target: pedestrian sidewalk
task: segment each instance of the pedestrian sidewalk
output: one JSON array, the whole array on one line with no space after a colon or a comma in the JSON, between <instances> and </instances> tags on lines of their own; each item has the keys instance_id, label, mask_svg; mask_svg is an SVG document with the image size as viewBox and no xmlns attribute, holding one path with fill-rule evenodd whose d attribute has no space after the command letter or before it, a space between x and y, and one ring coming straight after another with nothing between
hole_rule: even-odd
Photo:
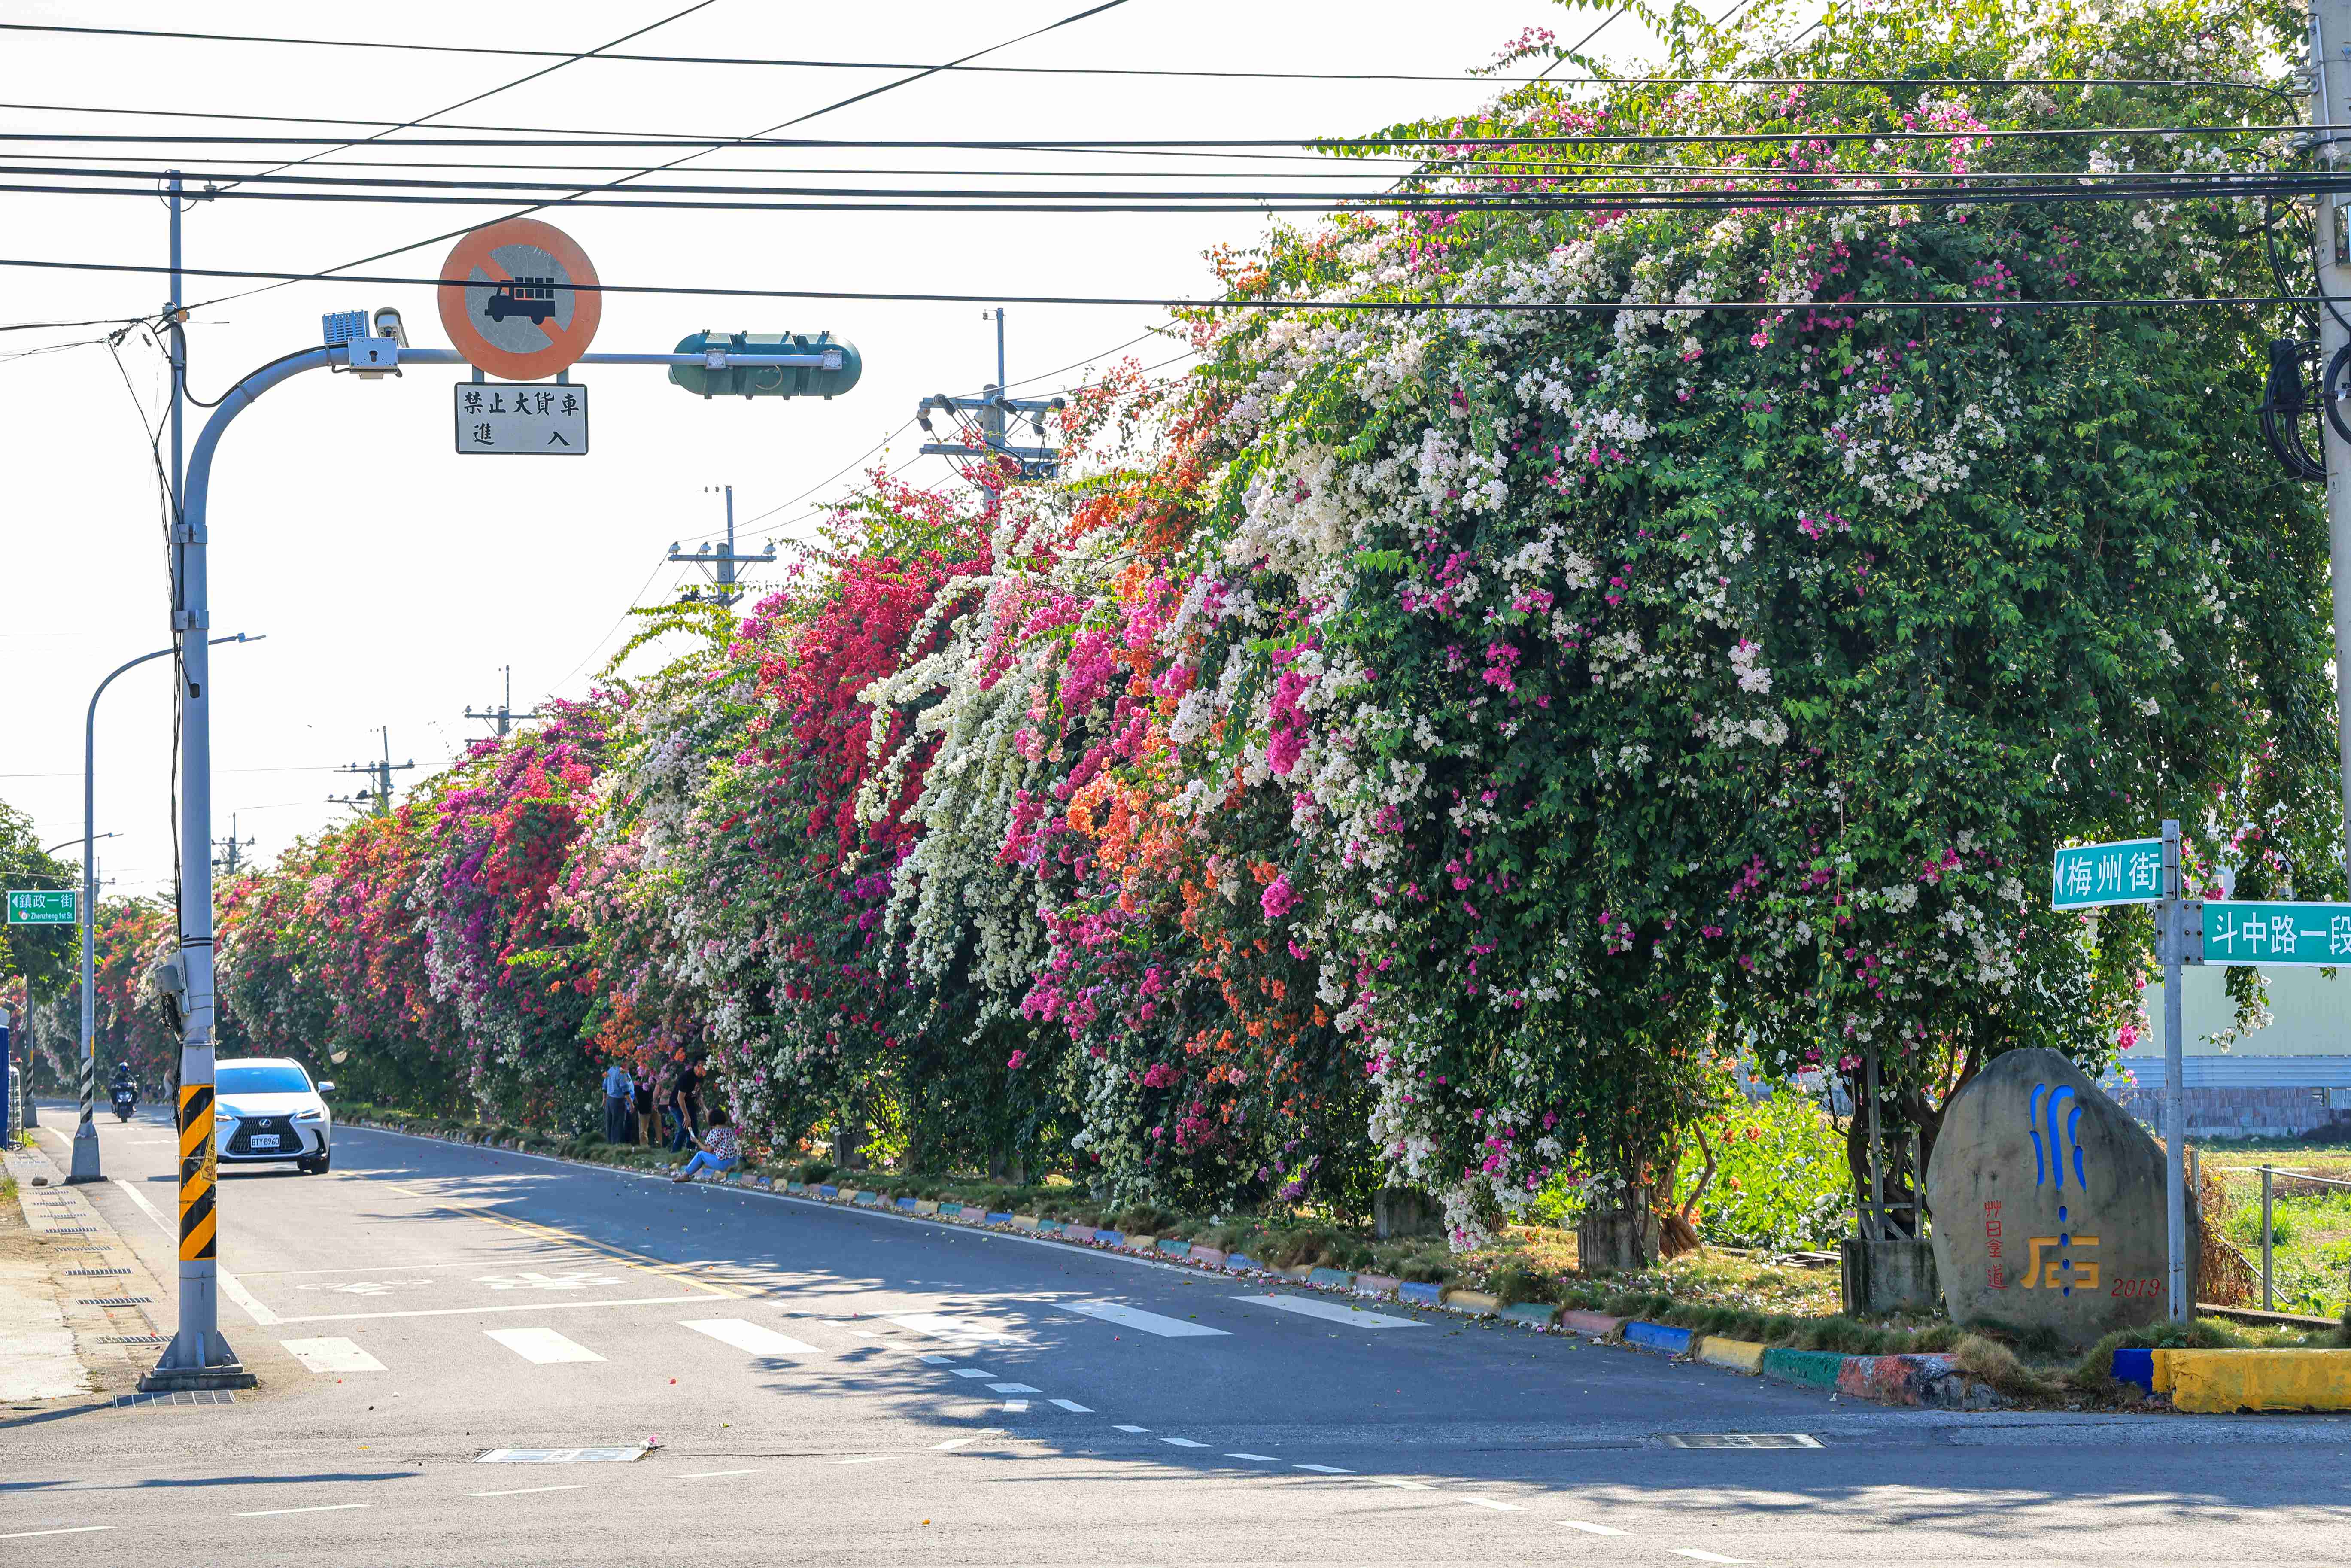
<instances>
[{"instance_id":1,"label":"pedestrian sidewalk","mask_svg":"<svg viewBox=\"0 0 2351 1568\"><path fill-rule=\"evenodd\" d=\"M64 1186L63 1172L37 1145L5 1151L5 1172L16 1182L16 1214L0 1215L0 1404L20 1407L47 1402L129 1394L167 1338L155 1313L169 1319L170 1296L80 1188Z\"/></svg>"}]
</instances>

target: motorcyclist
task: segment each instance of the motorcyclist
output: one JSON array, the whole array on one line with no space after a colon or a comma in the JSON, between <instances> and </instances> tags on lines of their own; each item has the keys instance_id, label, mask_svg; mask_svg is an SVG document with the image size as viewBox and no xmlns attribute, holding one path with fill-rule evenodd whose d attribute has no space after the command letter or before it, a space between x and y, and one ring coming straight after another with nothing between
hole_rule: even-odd
<instances>
[{"instance_id":1,"label":"motorcyclist","mask_svg":"<svg viewBox=\"0 0 2351 1568\"><path fill-rule=\"evenodd\" d=\"M119 1061L114 1070L110 1083L110 1089L136 1088L130 1065L127 1061Z\"/></svg>"}]
</instances>

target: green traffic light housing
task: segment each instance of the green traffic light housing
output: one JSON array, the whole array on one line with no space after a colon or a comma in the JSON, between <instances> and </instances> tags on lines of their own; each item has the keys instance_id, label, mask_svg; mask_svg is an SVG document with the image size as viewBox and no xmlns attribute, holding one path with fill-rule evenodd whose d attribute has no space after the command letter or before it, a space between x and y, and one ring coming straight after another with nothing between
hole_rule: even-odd
<instances>
[{"instance_id":1,"label":"green traffic light housing","mask_svg":"<svg viewBox=\"0 0 2351 1568\"><path fill-rule=\"evenodd\" d=\"M672 366L668 373L673 382L706 398L720 396L819 396L829 399L852 390L862 374L862 358L854 346L827 331L809 334L703 331L690 335L678 343L675 352L706 357L713 350L743 355L818 355L826 363L808 366L734 365L714 368L702 364Z\"/></svg>"}]
</instances>

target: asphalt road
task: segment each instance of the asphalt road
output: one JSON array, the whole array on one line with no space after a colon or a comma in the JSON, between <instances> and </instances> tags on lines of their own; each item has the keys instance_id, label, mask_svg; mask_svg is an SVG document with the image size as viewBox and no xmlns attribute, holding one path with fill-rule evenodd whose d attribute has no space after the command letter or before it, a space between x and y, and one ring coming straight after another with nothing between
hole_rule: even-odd
<instances>
[{"instance_id":1,"label":"asphalt road","mask_svg":"<svg viewBox=\"0 0 2351 1568\"><path fill-rule=\"evenodd\" d=\"M1391 1563L2336 1563L2351 1516L2351 1423L2333 1418L2047 1416L1895 1411L1637 1354L1393 1308L1349 1315L1328 1298L1019 1239L344 1128L328 1176L225 1172L221 1197L225 1331L266 1385L229 1406L67 1409L0 1424L0 1547L10 1563L340 1564ZM146 1119L104 1129L100 1211L169 1289L170 1129ZM1817 1448L1677 1448L1667 1434L1803 1433ZM496 1450L628 1448L659 1439L634 1461L484 1462Z\"/></svg>"}]
</instances>

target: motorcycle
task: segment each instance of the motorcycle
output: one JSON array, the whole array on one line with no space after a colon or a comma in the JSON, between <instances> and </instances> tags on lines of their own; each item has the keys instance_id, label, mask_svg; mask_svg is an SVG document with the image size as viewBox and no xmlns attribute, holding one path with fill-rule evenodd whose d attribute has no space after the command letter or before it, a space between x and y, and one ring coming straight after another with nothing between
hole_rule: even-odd
<instances>
[{"instance_id":1,"label":"motorcycle","mask_svg":"<svg viewBox=\"0 0 2351 1568\"><path fill-rule=\"evenodd\" d=\"M136 1106L136 1094L134 1089L128 1085L116 1085L111 1090L111 1103L120 1122L129 1122Z\"/></svg>"}]
</instances>

